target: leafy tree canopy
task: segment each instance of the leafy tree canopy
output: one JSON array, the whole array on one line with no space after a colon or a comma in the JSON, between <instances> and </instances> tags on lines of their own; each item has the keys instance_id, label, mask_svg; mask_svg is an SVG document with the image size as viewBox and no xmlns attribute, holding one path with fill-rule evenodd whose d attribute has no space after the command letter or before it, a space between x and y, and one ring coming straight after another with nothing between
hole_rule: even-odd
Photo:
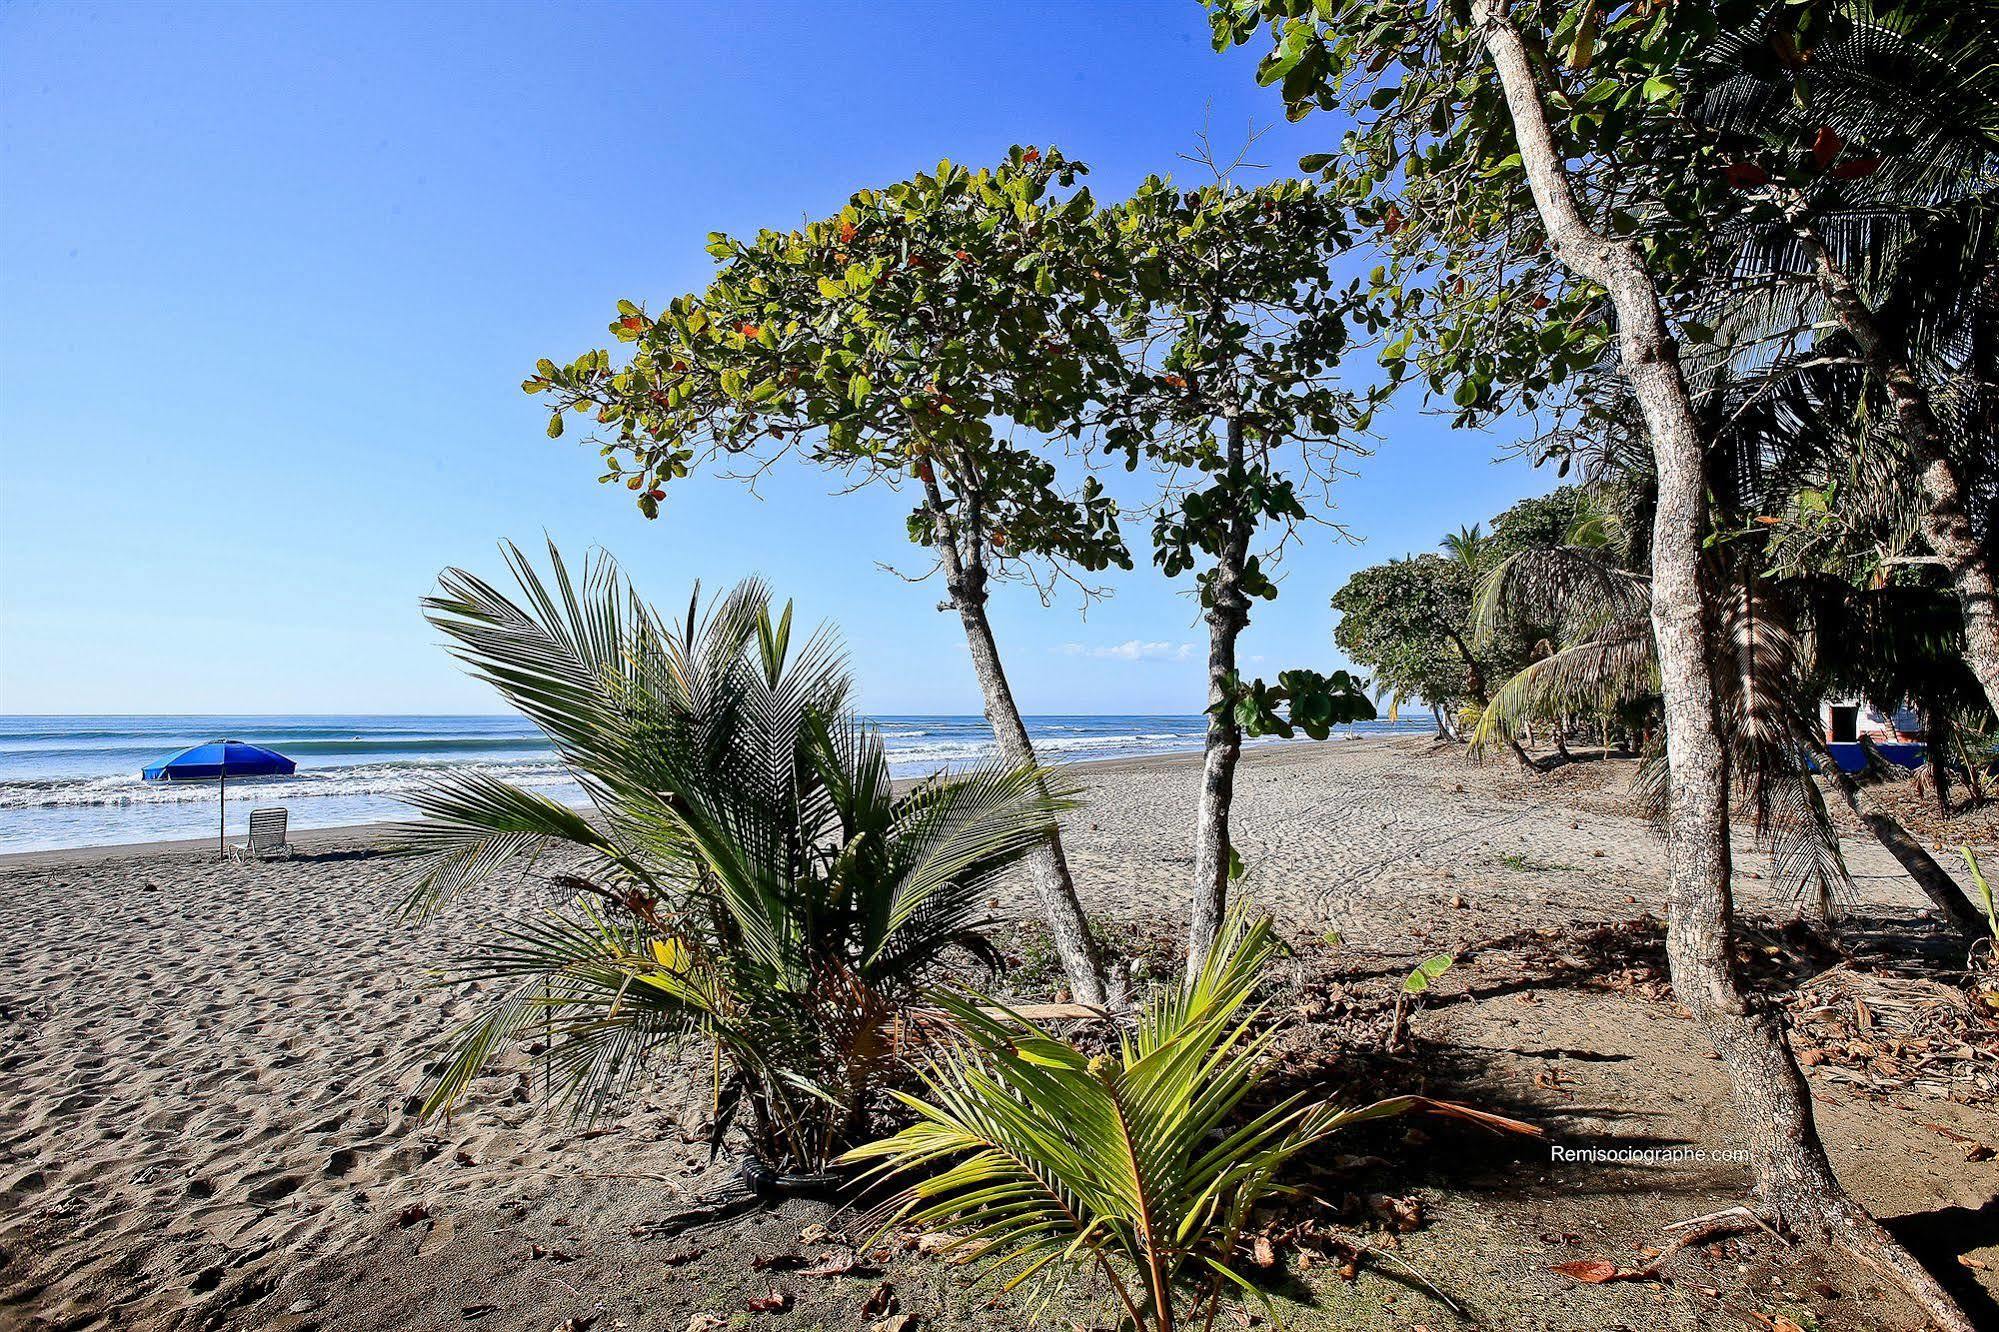
<instances>
[{"instance_id":1,"label":"leafy tree canopy","mask_svg":"<svg viewBox=\"0 0 1999 1332\"><path fill-rule=\"evenodd\" d=\"M813 462L871 479L943 478L947 499L974 490L980 503L965 519L998 557L1048 555L1091 569L1129 565L1113 502L1092 478L1073 497L1058 492L1053 464L1003 435L1008 423L1046 434L1067 433L1119 365L1118 341L1101 315L1109 291L1076 238L1096 212L1094 199L1078 182L1087 168L1056 150L1017 146L996 167L973 169L948 162L886 189L859 190L837 214L791 231L763 231L746 241L715 232L708 247L720 265L708 289L674 299L658 314L625 300L609 331L634 352L622 366L601 348L562 366L544 359L523 388L553 398L549 434L560 435L565 411L593 416L604 436L605 482L623 481L648 517L656 514L669 484L707 456L749 457L759 464L795 448ZM927 513L911 518L912 539L933 540Z\"/></svg>"}]
</instances>

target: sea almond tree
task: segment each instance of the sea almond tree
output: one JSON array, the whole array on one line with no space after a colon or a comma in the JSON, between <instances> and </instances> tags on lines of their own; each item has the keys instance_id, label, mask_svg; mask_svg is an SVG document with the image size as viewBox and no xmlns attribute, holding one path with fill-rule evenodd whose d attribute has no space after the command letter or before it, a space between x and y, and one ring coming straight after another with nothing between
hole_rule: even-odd
<instances>
[{"instance_id":1,"label":"sea almond tree","mask_svg":"<svg viewBox=\"0 0 1999 1332\"><path fill-rule=\"evenodd\" d=\"M1360 452L1380 389L1354 388L1338 377L1356 329L1363 338L1386 325L1387 315L1362 284L1338 282L1332 267L1348 247L1350 223L1342 201L1309 182L1288 179L1248 190L1225 180L1188 192L1155 175L1099 218L1108 254L1103 267L1119 275L1118 325L1131 367L1101 435L1104 452L1132 467L1149 462L1163 482L1153 529L1155 561L1169 577L1194 571L1209 638L1206 742L1195 833L1195 878L1187 948L1190 975L1210 953L1226 911L1233 856L1230 835L1235 776L1245 733L1304 731L1323 739L1331 725L1374 716L1373 704L1349 674L1287 669L1273 686L1241 680L1236 646L1255 603L1279 592L1270 568L1302 525L1327 522L1328 492L1344 456Z\"/></svg>"},{"instance_id":2,"label":"sea almond tree","mask_svg":"<svg viewBox=\"0 0 1999 1332\"><path fill-rule=\"evenodd\" d=\"M1013 441L1013 429L1039 437L1068 431L1119 365L1117 344L1101 317L1104 279L1072 240L1087 231L1096 204L1078 181L1086 168L1055 150L1017 147L994 168L973 169L947 162L888 188L858 191L838 213L790 231L763 231L747 241L713 233L709 248L719 267L706 290L676 298L656 314L624 301L609 331L633 353L623 365L598 348L562 366L544 359L523 388L551 398L550 435L561 434L565 412L595 419L609 482L627 485L648 518L656 515L672 481L706 462L755 471L788 455L841 476L848 485L883 484L916 492L908 535L931 553L947 594L941 608L958 614L1000 753L1012 765L1035 760L986 609L995 577L1070 578L1132 563L1119 531L1117 506L1092 478L1067 491L1044 453ZM1055 830L1028 859L1059 957L1078 1000L1099 1003L1115 998Z\"/></svg>"}]
</instances>

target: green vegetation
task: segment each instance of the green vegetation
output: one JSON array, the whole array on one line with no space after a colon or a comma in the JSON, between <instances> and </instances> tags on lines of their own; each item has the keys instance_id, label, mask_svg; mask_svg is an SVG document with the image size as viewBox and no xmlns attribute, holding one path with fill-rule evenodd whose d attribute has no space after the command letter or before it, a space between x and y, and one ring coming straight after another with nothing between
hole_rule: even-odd
<instances>
[{"instance_id":1,"label":"green vegetation","mask_svg":"<svg viewBox=\"0 0 1999 1332\"><path fill-rule=\"evenodd\" d=\"M433 1112L461 1100L482 1068L517 1038L546 1035L556 1089L586 1112L637 1077L651 1056L709 1042L719 1063L717 1137L733 1123L772 1170L813 1173L860 1136L893 1064L889 1028L953 953L992 956L981 927L992 886L1041 837L1056 807L1042 771L991 764L895 793L881 740L848 710L849 683L835 639L823 630L794 648L790 604L775 616L764 586L745 581L703 610L696 590L683 621L669 622L641 600L608 559L590 560L575 579L552 547L549 580L509 546L516 596L461 570L448 570L426 609L468 667L538 725L596 808L593 820L538 794L482 776L452 777L412 799L428 819L406 829L419 854L407 905L425 914L537 856L560 849L578 862L558 879L575 903L493 926L489 938L447 972L450 979L498 982L482 1013L459 1030L427 1102Z\"/></svg>"},{"instance_id":2,"label":"green vegetation","mask_svg":"<svg viewBox=\"0 0 1999 1332\"><path fill-rule=\"evenodd\" d=\"M711 721L711 695L650 674L649 654L706 659L694 618L677 638L615 594L580 612L565 579L514 608L458 574L433 612L486 676L545 725L604 812L603 828L500 788L433 794L426 903L544 841L573 842L600 864L597 906L482 963L524 987L473 1030L438 1095L451 1097L501 1038L554 1008L571 1087L602 1091L654 1041L701 1033L726 1051L763 1148L816 1164L856 1132L878 1080L877 1032L947 945L971 940L970 889L1023 857L1034 865L1055 946L1080 998L1113 994L1070 878L985 610L991 578L1052 582L1132 567L1118 504L1076 459L1154 470L1153 558L1168 576L1193 573L1209 631L1208 738L1186 984L1152 1002L1117 1056L1092 1056L956 998L945 1000L964 1037L937 1057L915 1126L862 1152L912 1176L901 1217L965 1230L1023 1276L1055 1263L1093 1267L1138 1328L1214 1312L1248 1212L1292 1153L1348 1118L1293 1102L1251 1113L1264 1047L1250 1006L1269 931L1226 916L1234 763L1245 733L1325 730L1371 709L1356 676L1299 669L1245 682L1234 647L1282 549L1322 516L1311 502L1398 388L1483 428L1534 412L1542 433L1520 446L1577 481L1354 577L1335 593L1336 640L1382 697L1433 706L1440 733L1511 746L1590 733L1635 747L1672 829L1668 947L1681 998L1730 1069L1748 1124L1763 1220L1841 1248L1899 1281L1939 1326L1966 1326L1945 1291L1839 1187L1814 1130L1804 1080L1774 1027L1741 993L1732 959L1732 819L1749 817L1784 874L1823 910L1846 874L1818 783L1817 701L1831 692L1922 706L1973 788L1999 696L1995 422L1999 422L1999 34L1972 0L1732 0L1606 7L1555 0L1207 0L1217 47L1255 43L1291 117L1342 110L1353 129L1299 165L1318 180L1183 190L1161 177L1100 208L1062 153L1021 147L983 171L944 163L795 230L713 238L714 281L657 312L623 302L610 332L633 353L540 362L526 389L598 423L606 473L655 516L672 481L715 457L765 467L783 456L917 494L907 530L942 572L1009 768L927 788L918 805L982 810L951 873L918 874L899 857L911 813L877 790L878 751L842 715L837 673L809 650L795 667L761 600L721 634L726 724ZM1941 906L1969 910L1913 838L1828 775ZM826 1004L828 976L868 998L852 1031ZM1332 274L1363 247L1381 262L1356 282ZM1409 976L1406 1003L1442 974L1441 954ZM1345 373L1361 347L1375 354L1378 383ZM740 846L739 801L763 831Z\"/></svg>"},{"instance_id":3,"label":"green vegetation","mask_svg":"<svg viewBox=\"0 0 1999 1332\"><path fill-rule=\"evenodd\" d=\"M1107 1284L1133 1332L1162 1332L1212 1318L1220 1300L1253 1290L1237 1264L1253 1209L1291 1191L1279 1179L1289 1160L1323 1137L1356 1123L1432 1108L1510 1130L1524 1125L1416 1097L1398 1097L1346 1110L1292 1096L1264 1105L1258 1098L1270 1072L1270 1034L1254 1001L1268 962L1281 949L1266 918L1253 922L1236 910L1187 984L1162 989L1142 1008L1136 1030L1113 1054L1090 1054L1026 1022L961 999L943 1001L962 1034L926 1070L924 1096L898 1094L918 1119L899 1133L849 1153L851 1162L881 1161L880 1172L911 1181L886 1209L882 1225L913 1224L950 1230L960 1251L976 1255L1012 1286L1052 1271L1086 1268Z\"/></svg>"}]
</instances>

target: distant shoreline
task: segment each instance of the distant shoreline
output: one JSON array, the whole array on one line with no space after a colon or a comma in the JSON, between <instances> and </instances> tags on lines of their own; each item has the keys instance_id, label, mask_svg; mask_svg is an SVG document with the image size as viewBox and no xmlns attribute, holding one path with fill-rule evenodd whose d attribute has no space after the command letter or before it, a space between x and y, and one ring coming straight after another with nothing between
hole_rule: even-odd
<instances>
[{"instance_id":1,"label":"distant shoreline","mask_svg":"<svg viewBox=\"0 0 1999 1332\"><path fill-rule=\"evenodd\" d=\"M17 851L0 853L0 872L73 867L119 861L195 857L215 851L216 838L203 837ZM385 820L291 830L290 842L311 855L370 849L402 821ZM1180 766L1198 768L1204 757L1200 750L1075 761L1060 765L1061 770L1096 775ZM1307 753L1316 754L1322 745L1357 746L1369 749L1393 745L1410 737L1403 735L1347 735L1325 741L1245 748L1242 758L1245 765ZM920 779L903 777L897 783L901 787ZM240 840L240 831L231 833L231 841Z\"/></svg>"}]
</instances>

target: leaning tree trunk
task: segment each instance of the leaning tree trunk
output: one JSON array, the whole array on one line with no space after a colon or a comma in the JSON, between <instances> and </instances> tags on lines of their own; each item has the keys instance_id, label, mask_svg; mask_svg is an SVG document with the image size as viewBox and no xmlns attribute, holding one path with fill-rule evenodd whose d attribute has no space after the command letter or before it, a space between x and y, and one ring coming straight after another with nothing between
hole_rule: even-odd
<instances>
[{"instance_id":1,"label":"leaning tree trunk","mask_svg":"<svg viewBox=\"0 0 1999 1332\"><path fill-rule=\"evenodd\" d=\"M1898 820L1884 810L1852 776L1833 764L1828 767L1828 779L1863 826L1895 860L1957 930L1969 937L1984 933L1985 921L1952 878Z\"/></svg>"},{"instance_id":2,"label":"leaning tree trunk","mask_svg":"<svg viewBox=\"0 0 1999 1332\"><path fill-rule=\"evenodd\" d=\"M1482 668L1464 637L1454 629L1445 624L1445 631L1457 650L1466 668L1467 687L1475 703L1483 709L1491 702ZM1540 771L1515 735L1508 732L1507 745L1524 771L1536 774Z\"/></svg>"},{"instance_id":3,"label":"leaning tree trunk","mask_svg":"<svg viewBox=\"0 0 1999 1332\"><path fill-rule=\"evenodd\" d=\"M1500 0L1473 0L1472 18L1505 95L1528 183L1554 254L1573 271L1606 290L1615 307L1621 369L1645 418L1658 472L1658 503L1653 526L1652 618L1667 722L1669 919L1668 954L1674 989L1728 1067L1764 1211L1779 1223L1841 1248L1897 1281L1932 1320L1954 1332L1972 1332L1969 1320L1935 1278L1847 1194L1834 1175L1815 1126L1810 1091L1774 1012L1749 1004L1732 965L1728 773L1710 657L1710 596L1703 584L1702 543L1707 517L1703 440L1657 289L1637 241L1600 234L1579 211L1564 157L1554 140L1529 51Z\"/></svg>"},{"instance_id":4,"label":"leaning tree trunk","mask_svg":"<svg viewBox=\"0 0 1999 1332\"><path fill-rule=\"evenodd\" d=\"M1234 518L1206 589L1207 606L1204 615L1209 627L1208 706L1201 789L1196 824L1195 877L1188 940L1188 979L1198 974L1218 936L1227 905L1230 864L1230 825L1235 775L1242 747L1242 730L1236 719L1229 685L1237 668L1236 643L1248 621L1249 599L1241 585L1255 522L1239 514ZM1242 422L1233 415L1227 421L1227 456L1231 481L1241 475L1244 447Z\"/></svg>"},{"instance_id":5,"label":"leaning tree trunk","mask_svg":"<svg viewBox=\"0 0 1999 1332\"><path fill-rule=\"evenodd\" d=\"M981 554L975 549L969 559L961 549L957 527L947 510L933 472L926 464L922 478L934 529L933 544L945 572L950 607L960 616L984 705L984 712L1004 761L1017 766L1035 765L1038 761L1008 682L986 612L986 572ZM1100 954L1082 908L1062 847L1059 829L1051 825L1045 840L1027 858L1054 944L1075 998L1087 1004L1105 1004L1113 995Z\"/></svg>"},{"instance_id":6,"label":"leaning tree trunk","mask_svg":"<svg viewBox=\"0 0 1999 1332\"><path fill-rule=\"evenodd\" d=\"M1924 506L1919 526L1927 543L1949 572L1963 612L1966 661L1979 681L1995 715L1999 715L1999 584L1991 557L1978 540L1967 511L1963 484L1931 405L1928 390L1904 357L1883 333L1850 275L1840 266L1816 228L1803 224L1797 231L1815 258L1819 285L1834 314L1888 394L1901 436L1916 461Z\"/></svg>"}]
</instances>

